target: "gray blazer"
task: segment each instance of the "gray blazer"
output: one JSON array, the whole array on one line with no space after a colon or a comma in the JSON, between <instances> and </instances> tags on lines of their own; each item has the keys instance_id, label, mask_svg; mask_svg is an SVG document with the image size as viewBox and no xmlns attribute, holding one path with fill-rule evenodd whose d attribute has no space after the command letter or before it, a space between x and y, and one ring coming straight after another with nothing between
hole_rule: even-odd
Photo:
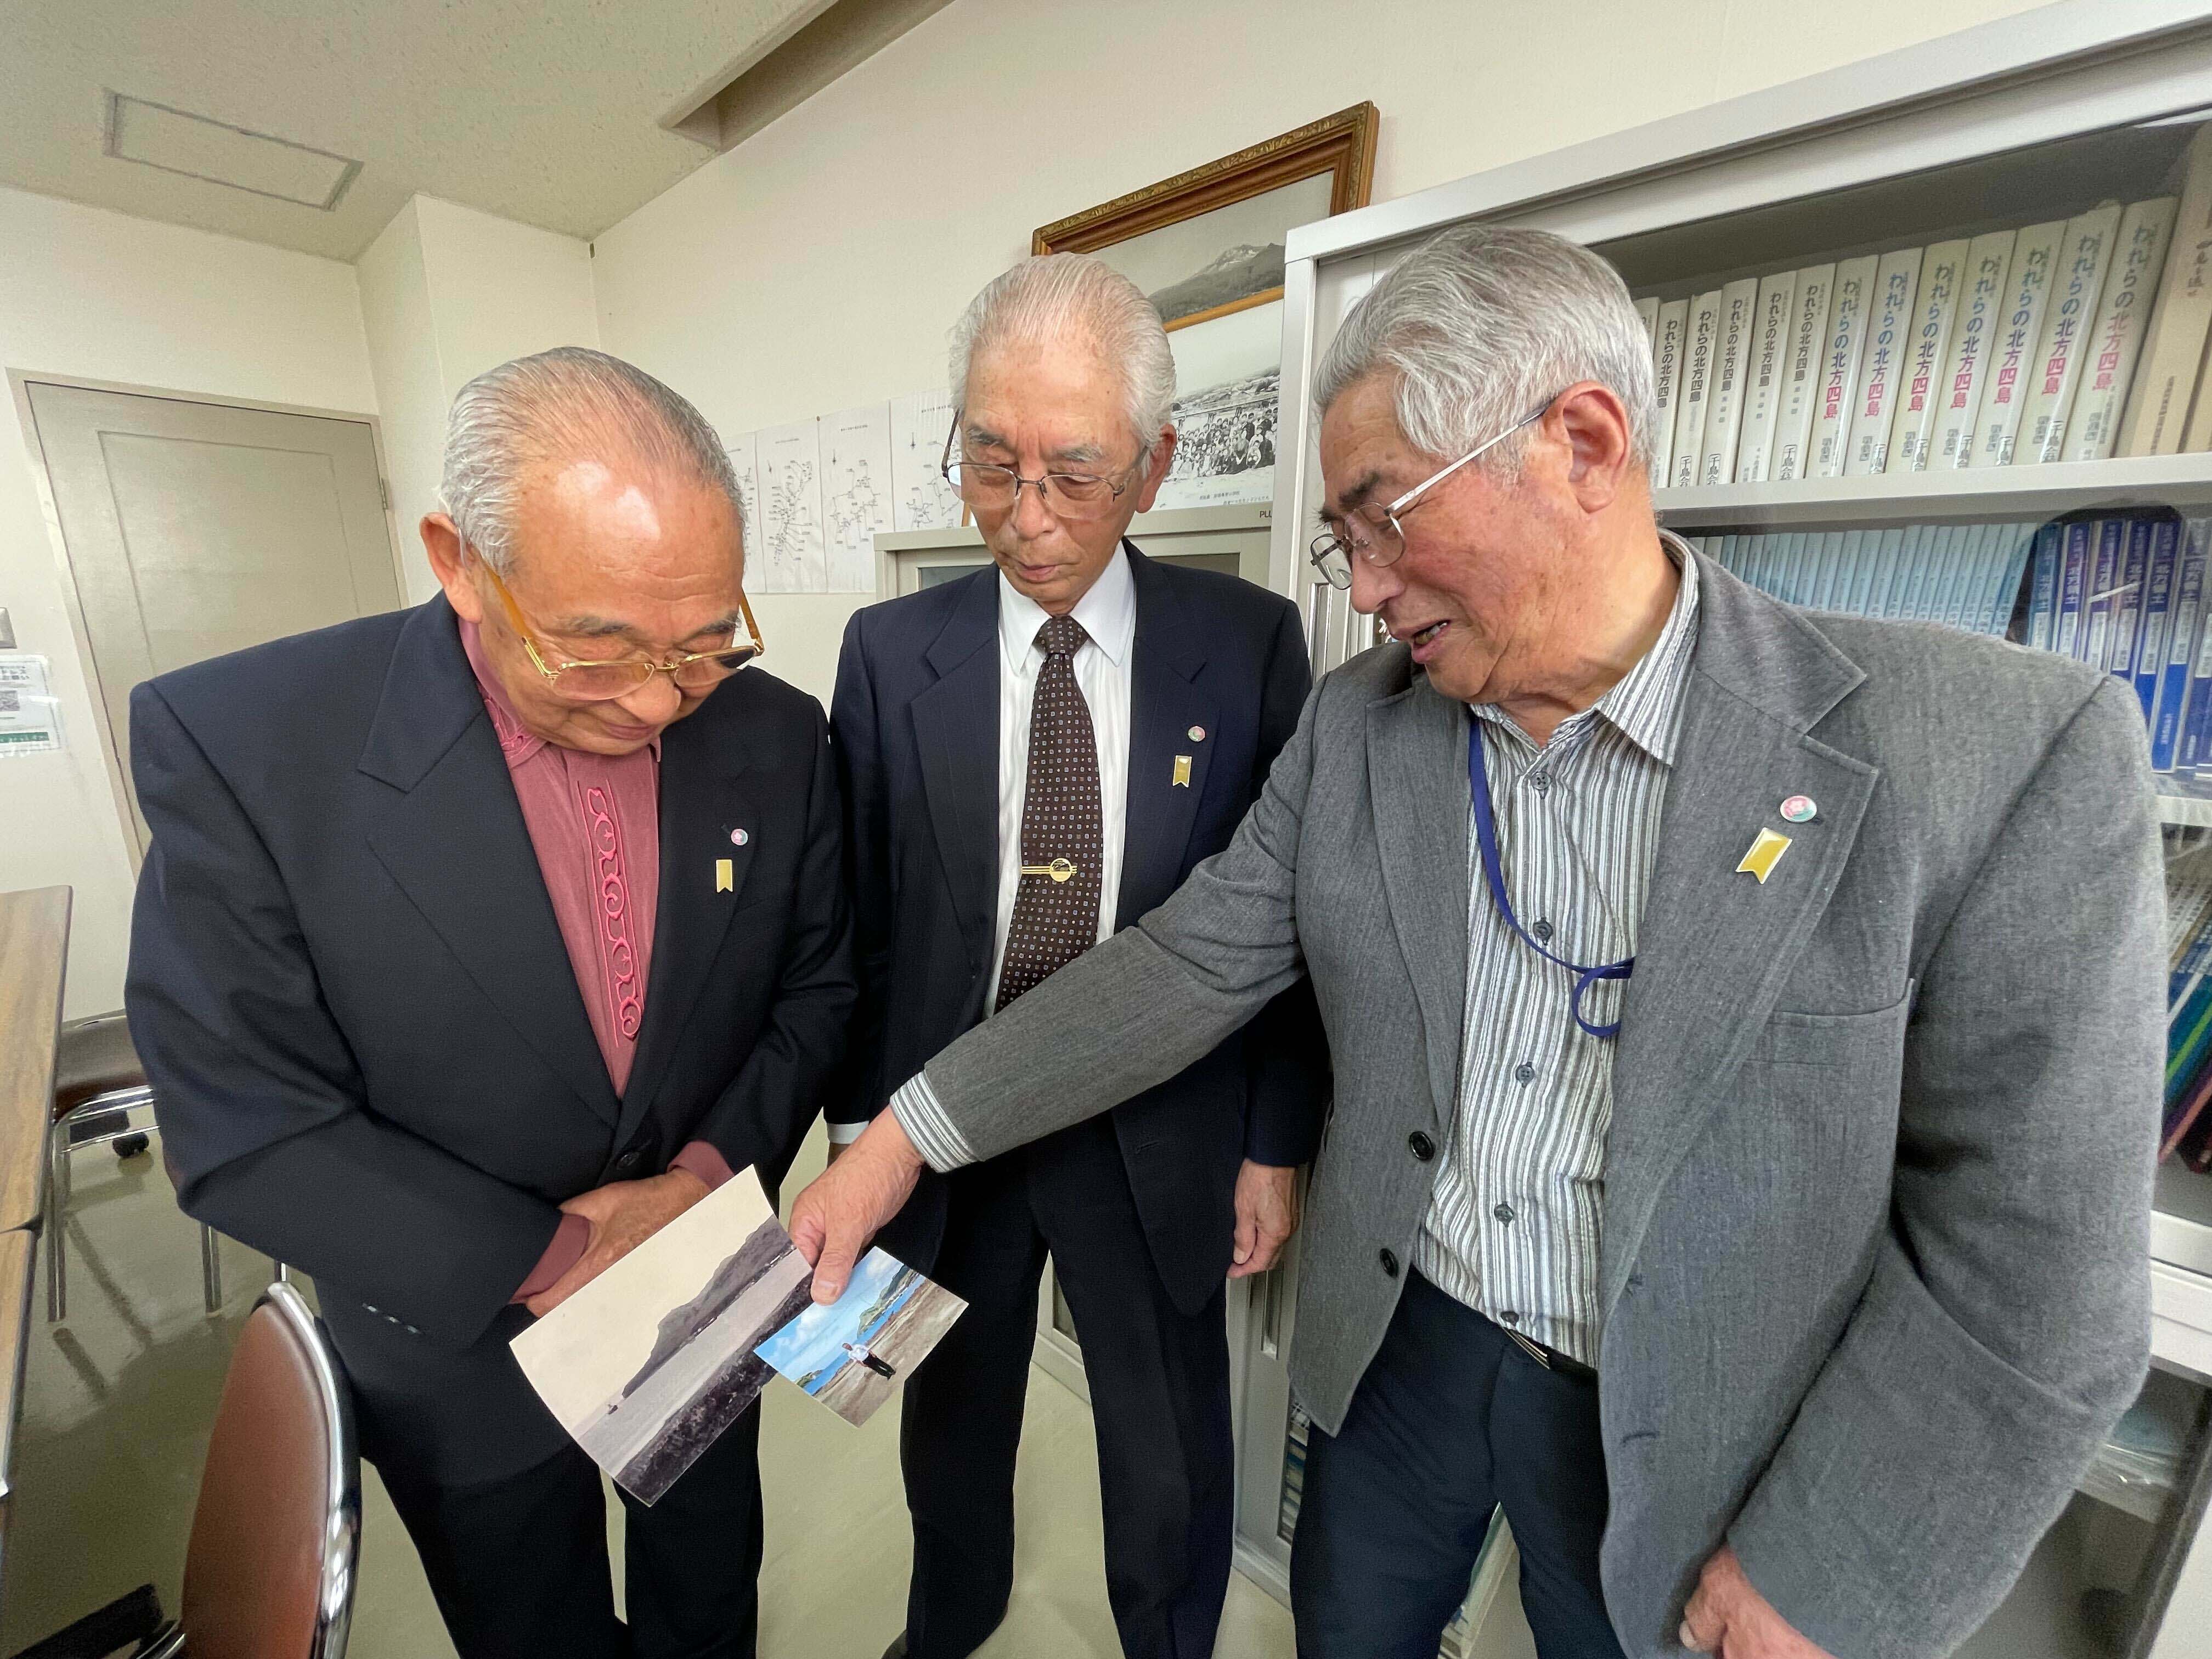
<instances>
[{"instance_id":1,"label":"gray blazer","mask_svg":"<svg viewBox=\"0 0 2212 1659\"><path fill-rule=\"evenodd\" d=\"M1610 1614L1631 1656L1668 1654L1699 1566L1726 1538L1755 1583L1804 1634L1844 1659L1921 1659L1949 1652L1999 1601L2145 1370L2148 1334L2148 1212L2163 1048L2160 861L2139 709L2127 685L2053 656L1929 627L1798 612L1704 561L1701 627L1616 1058L1601 1256L1601 1418L1612 1507L1601 1565ZM1307 969L1334 1052L1337 1104L1313 1174L1291 1369L1299 1396L1323 1429L1336 1430L1390 1319L1428 1203L1434 1170L1407 1148L1415 1130L1444 1141L1458 1081L1468 939L1466 714L1387 645L1328 677L1234 840L1163 905L940 1054L927 1069L939 1102L981 1158L1103 1110L1189 1063ZM1765 884L1735 868L1762 826L1794 839ZM1778 804L1801 793L1818 802L1814 822L1784 824Z\"/></svg>"}]
</instances>

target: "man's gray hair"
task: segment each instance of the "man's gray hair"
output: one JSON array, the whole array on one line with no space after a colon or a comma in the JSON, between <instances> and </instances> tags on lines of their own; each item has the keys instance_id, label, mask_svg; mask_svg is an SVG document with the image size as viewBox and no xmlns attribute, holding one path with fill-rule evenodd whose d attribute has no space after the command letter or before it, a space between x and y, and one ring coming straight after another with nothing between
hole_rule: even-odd
<instances>
[{"instance_id":1,"label":"man's gray hair","mask_svg":"<svg viewBox=\"0 0 2212 1659\"><path fill-rule=\"evenodd\" d=\"M744 532L743 505L734 469L715 432L688 400L648 374L606 353L579 347L562 347L508 362L475 377L457 393L448 417L440 501L464 539L501 576L512 571L515 522L525 476L538 466L574 458L612 435L647 462L673 467L723 491Z\"/></svg>"},{"instance_id":2,"label":"man's gray hair","mask_svg":"<svg viewBox=\"0 0 2212 1659\"><path fill-rule=\"evenodd\" d=\"M1316 376L1314 398L1322 413L1352 386L1379 372L1392 376L1396 424L1407 442L1434 457L1455 459L1504 431L1574 382L1594 380L1614 391L1626 408L1634 457L1648 471L1653 456L1653 378L1649 340L1620 274L1602 258L1566 238L1534 228L1474 225L1443 232L1419 246L1364 296L1331 343ZM1514 477L1526 434L1501 444L1477 464Z\"/></svg>"},{"instance_id":3,"label":"man's gray hair","mask_svg":"<svg viewBox=\"0 0 2212 1659\"><path fill-rule=\"evenodd\" d=\"M975 297L951 334L949 372L955 408L964 410L969 371L975 354L1010 343L1033 343L1068 337L1087 338L1115 363L1125 379L1127 415L1140 447L1140 460L1149 460L1160 431L1170 422L1176 389L1176 366L1159 315L1144 293L1128 278L1091 255L1061 253L1026 258L994 279Z\"/></svg>"}]
</instances>

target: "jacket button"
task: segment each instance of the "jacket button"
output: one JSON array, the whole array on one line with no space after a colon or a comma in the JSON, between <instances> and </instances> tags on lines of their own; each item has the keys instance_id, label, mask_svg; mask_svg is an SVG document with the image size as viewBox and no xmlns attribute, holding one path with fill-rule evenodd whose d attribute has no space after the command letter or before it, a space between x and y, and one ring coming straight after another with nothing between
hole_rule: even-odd
<instances>
[{"instance_id":1,"label":"jacket button","mask_svg":"<svg viewBox=\"0 0 2212 1659\"><path fill-rule=\"evenodd\" d=\"M613 1167L617 1173L626 1176L630 1175L641 1167L644 1155L641 1149L633 1148L623 1152L614 1160Z\"/></svg>"},{"instance_id":2,"label":"jacket button","mask_svg":"<svg viewBox=\"0 0 2212 1659\"><path fill-rule=\"evenodd\" d=\"M1417 1159L1425 1162L1431 1160L1436 1153L1435 1143L1426 1133L1416 1130L1408 1136L1408 1146Z\"/></svg>"},{"instance_id":3,"label":"jacket button","mask_svg":"<svg viewBox=\"0 0 2212 1659\"><path fill-rule=\"evenodd\" d=\"M1386 1248L1380 1250L1378 1258L1381 1266L1386 1275L1394 1279L1398 1275L1400 1267L1399 1261L1393 1251Z\"/></svg>"}]
</instances>

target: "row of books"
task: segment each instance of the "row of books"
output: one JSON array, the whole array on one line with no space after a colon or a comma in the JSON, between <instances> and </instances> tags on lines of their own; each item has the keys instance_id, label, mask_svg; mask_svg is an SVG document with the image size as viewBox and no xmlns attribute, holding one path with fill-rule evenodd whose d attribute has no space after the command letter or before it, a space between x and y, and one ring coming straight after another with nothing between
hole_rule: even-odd
<instances>
[{"instance_id":1,"label":"row of books","mask_svg":"<svg viewBox=\"0 0 2212 1659\"><path fill-rule=\"evenodd\" d=\"M1922 525L1863 530L1716 536L1686 538L1736 575L1785 603L1863 616L1936 622L1981 634L2002 635L2010 623L2038 526L2032 522L1958 526Z\"/></svg>"},{"instance_id":2,"label":"row of books","mask_svg":"<svg viewBox=\"0 0 2212 1659\"><path fill-rule=\"evenodd\" d=\"M1654 481L1661 489L2212 450L2212 394L2197 398L2212 328L2212 125L2206 125L2185 155L2181 196L2104 203L2077 216L1738 280L1692 297L1637 301L1653 344L1656 416Z\"/></svg>"},{"instance_id":3,"label":"row of books","mask_svg":"<svg viewBox=\"0 0 2212 1659\"><path fill-rule=\"evenodd\" d=\"M2212 882L2176 886L2168 895L2168 1048L2160 1149L2160 1158L2179 1158L2200 1173L2212 1170Z\"/></svg>"}]
</instances>

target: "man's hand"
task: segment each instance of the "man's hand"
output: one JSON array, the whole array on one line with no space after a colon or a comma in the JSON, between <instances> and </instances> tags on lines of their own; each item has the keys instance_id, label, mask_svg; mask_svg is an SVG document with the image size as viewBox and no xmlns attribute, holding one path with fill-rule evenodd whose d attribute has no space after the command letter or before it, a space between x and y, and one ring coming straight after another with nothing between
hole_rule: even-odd
<instances>
[{"instance_id":1,"label":"man's hand","mask_svg":"<svg viewBox=\"0 0 2212 1659\"><path fill-rule=\"evenodd\" d=\"M584 1254L555 1284L526 1302L530 1313L541 1317L708 1194L707 1183L686 1170L676 1170L648 1179L610 1183L571 1198L560 1206L564 1212L584 1216L592 1230Z\"/></svg>"},{"instance_id":2,"label":"man's hand","mask_svg":"<svg viewBox=\"0 0 2212 1659\"><path fill-rule=\"evenodd\" d=\"M885 1109L835 1160L833 1165L800 1194L793 1205L789 1231L802 1256L814 1267L812 1294L815 1303L828 1304L842 1294L856 1261L877 1231L901 1211L926 1165L892 1111Z\"/></svg>"},{"instance_id":3,"label":"man's hand","mask_svg":"<svg viewBox=\"0 0 2212 1659\"><path fill-rule=\"evenodd\" d=\"M1698 1588L1687 1602L1680 1635L1681 1644L1693 1652L1715 1654L1720 1659L1833 1659L1832 1656L1802 1636L1761 1595L1746 1575L1732 1547L1725 1544L1703 1567Z\"/></svg>"},{"instance_id":4,"label":"man's hand","mask_svg":"<svg viewBox=\"0 0 2212 1659\"><path fill-rule=\"evenodd\" d=\"M1235 1227L1230 1279L1234 1279L1264 1273L1274 1266L1284 1246L1296 1231L1299 1218L1296 1168L1260 1164L1248 1159L1241 1166L1235 1188Z\"/></svg>"}]
</instances>

